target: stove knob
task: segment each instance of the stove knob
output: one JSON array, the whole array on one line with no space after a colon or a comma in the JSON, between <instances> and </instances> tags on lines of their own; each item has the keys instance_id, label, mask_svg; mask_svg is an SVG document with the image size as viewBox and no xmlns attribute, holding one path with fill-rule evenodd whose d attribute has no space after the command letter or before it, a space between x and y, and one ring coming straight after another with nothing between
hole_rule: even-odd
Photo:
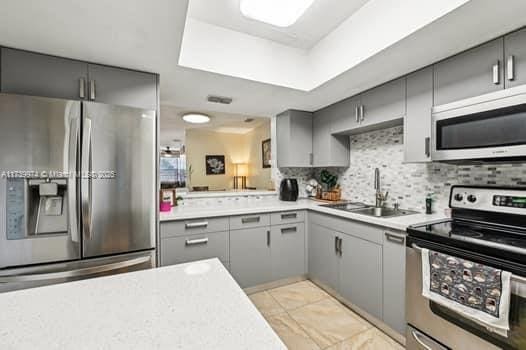
<instances>
[{"instance_id":1,"label":"stove knob","mask_svg":"<svg viewBox=\"0 0 526 350\"><path fill-rule=\"evenodd\" d=\"M456 195L455 193L454 199L457 201L462 201L463 199L463 195L459 193L457 193Z\"/></svg>"},{"instance_id":2,"label":"stove knob","mask_svg":"<svg viewBox=\"0 0 526 350\"><path fill-rule=\"evenodd\" d=\"M472 203L476 202L477 199L475 195L469 195L467 198L468 201Z\"/></svg>"}]
</instances>

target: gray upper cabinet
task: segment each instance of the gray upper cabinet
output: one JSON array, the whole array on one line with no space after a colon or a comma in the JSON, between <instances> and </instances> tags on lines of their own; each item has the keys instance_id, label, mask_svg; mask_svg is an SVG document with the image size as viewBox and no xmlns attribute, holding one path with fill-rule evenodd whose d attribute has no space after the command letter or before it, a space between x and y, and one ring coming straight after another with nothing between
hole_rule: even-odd
<instances>
[{"instance_id":1,"label":"gray upper cabinet","mask_svg":"<svg viewBox=\"0 0 526 350\"><path fill-rule=\"evenodd\" d=\"M399 333L404 334L406 326L405 313L405 233L384 232L383 253L383 321Z\"/></svg>"},{"instance_id":2,"label":"gray upper cabinet","mask_svg":"<svg viewBox=\"0 0 526 350\"><path fill-rule=\"evenodd\" d=\"M1 48L0 87L0 91L4 93L8 93L39 96L75 100L82 99L81 88L81 79L87 80L87 63L83 62L24 51L6 48Z\"/></svg>"},{"instance_id":3,"label":"gray upper cabinet","mask_svg":"<svg viewBox=\"0 0 526 350\"><path fill-rule=\"evenodd\" d=\"M272 277L273 280L285 279L285 278L305 275L306 271L305 266L305 223L292 224L272 226L271 231Z\"/></svg>"},{"instance_id":4,"label":"gray upper cabinet","mask_svg":"<svg viewBox=\"0 0 526 350\"><path fill-rule=\"evenodd\" d=\"M387 83L361 94L360 98L361 102L361 107L359 107L359 127L369 127L373 125L379 125L392 122L397 120L401 121L406 112L406 81L405 77Z\"/></svg>"},{"instance_id":5,"label":"gray upper cabinet","mask_svg":"<svg viewBox=\"0 0 526 350\"><path fill-rule=\"evenodd\" d=\"M383 314L382 271L382 247L383 246L345 234L340 236L342 240L340 249L341 255L339 273L339 290L341 295L359 308L382 320Z\"/></svg>"},{"instance_id":6,"label":"gray upper cabinet","mask_svg":"<svg viewBox=\"0 0 526 350\"><path fill-rule=\"evenodd\" d=\"M89 90L89 99L98 102L117 105L123 105L133 107L148 109L157 109L157 76L153 74L106 66L90 64L88 66Z\"/></svg>"},{"instance_id":7,"label":"gray upper cabinet","mask_svg":"<svg viewBox=\"0 0 526 350\"><path fill-rule=\"evenodd\" d=\"M337 250L337 236L336 232L328 228L318 225L313 222L310 222L308 233L309 237L308 250L308 269L309 277L335 290L338 290L339 284L339 258Z\"/></svg>"},{"instance_id":8,"label":"gray upper cabinet","mask_svg":"<svg viewBox=\"0 0 526 350\"><path fill-rule=\"evenodd\" d=\"M278 115L276 119L277 151L277 167L312 167L313 134L312 129L312 113L308 112L293 110L289 110Z\"/></svg>"},{"instance_id":9,"label":"gray upper cabinet","mask_svg":"<svg viewBox=\"0 0 526 350\"><path fill-rule=\"evenodd\" d=\"M244 288L250 287L272 281L271 238L270 227L257 227L230 231L230 266L231 272L236 281Z\"/></svg>"},{"instance_id":10,"label":"gray upper cabinet","mask_svg":"<svg viewBox=\"0 0 526 350\"><path fill-rule=\"evenodd\" d=\"M343 135L332 135L332 124L336 118L336 114L327 113L327 109L323 109L314 113L313 124L313 167L348 167L350 162L350 140L349 136Z\"/></svg>"},{"instance_id":11,"label":"gray upper cabinet","mask_svg":"<svg viewBox=\"0 0 526 350\"><path fill-rule=\"evenodd\" d=\"M504 79L506 88L508 88L520 85L526 84L526 28L505 36L504 40L505 54L504 61L505 59L505 79Z\"/></svg>"},{"instance_id":12,"label":"gray upper cabinet","mask_svg":"<svg viewBox=\"0 0 526 350\"><path fill-rule=\"evenodd\" d=\"M323 110L323 114L327 116L327 118L331 120L330 130L331 134L340 134L347 133L351 130L359 126L358 109L360 105L360 100L359 96L355 96L336 103L327 107Z\"/></svg>"},{"instance_id":13,"label":"gray upper cabinet","mask_svg":"<svg viewBox=\"0 0 526 350\"><path fill-rule=\"evenodd\" d=\"M439 63L434 66L434 105L440 105L500 90L504 88L504 80L503 73L504 69L503 58L503 38L499 38L453 57Z\"/></svg>"},{"instance_id":14,"label":"gray upper cabinet","mask_svg":"<svg viewBox=\"0 0 526 350\"><path fill-rule=\"evenodd\" d=\"M433 69L430 67L412 74L407 77L407 107L406 115L404 119L404 162L430 162L431 116L433 102Z\"/></svg>"}]
</instances>

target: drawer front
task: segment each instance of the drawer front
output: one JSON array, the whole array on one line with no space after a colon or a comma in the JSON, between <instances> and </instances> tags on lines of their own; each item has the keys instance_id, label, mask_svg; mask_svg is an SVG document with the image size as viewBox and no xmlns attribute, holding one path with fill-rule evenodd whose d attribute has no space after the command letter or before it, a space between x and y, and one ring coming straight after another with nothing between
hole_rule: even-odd
<instances>
[{"instance_id":1,"label":"drawer front","mask_svg":"<svg viewBox=\"0 0 526 350\"><path fill-rule=\"evenodd\" d=\"M355 221L350 219L341 218L325 214L316 213L312 213L308 215L310 222L330 229L379 244L383 244L383 229L380 227Z\"/></svg>"},{"instance_id":2,"label":"drawer front","mask_svg":"<svg viewBox=\"0 0 526 350\"><path fill-rule=\"evenodd\" d=\"M271 213L271 225L279 225L293 223L297 223L304 222L305 218L305 212L303 211L289 211L285 212Z\"/></svg>"},{"instance_id":3,"label":"drawer front","mask_svg":"<svg viewBox=\"0 0 526 350\"><path fill-rule=\"evenodd\" d=\"M212 233L165 238L161 240L161 265L163 266L182 263L211 258L217 258L225 264L229 261L229 233L225 231Z\"/></svg>"},{"instance_id":4,"label":"drawer front","mask_svg":"<svg viewBox=\"0 0 526 350\"><path fill-rule=\"evenodd\" d=\"M223 217L221 218L205 218L167 222L161 222L160 227L161 238L180 236L184 236L192 234L200 234L214 232L229 231L229 223L227 217Z\"/></svg>"},{"instance_id":5,"label":"drawer front","mask_svg":"<svg viewBox=\"0 0 526 350\"><path fill-rule=\"evenodd\" d=\"M230 229L232 230L250 228L268 226L270 225L270 214L253 214L251 215L234 216L230 217Z\"/></svg>"}]
</instances>

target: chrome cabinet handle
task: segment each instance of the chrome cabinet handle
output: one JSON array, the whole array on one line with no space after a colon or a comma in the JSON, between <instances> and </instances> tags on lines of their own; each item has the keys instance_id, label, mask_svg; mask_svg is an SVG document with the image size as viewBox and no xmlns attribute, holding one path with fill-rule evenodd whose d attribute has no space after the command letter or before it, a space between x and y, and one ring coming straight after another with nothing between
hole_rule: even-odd
<instances>
[{"instance_id":1,"label":"chrome cabinet handle","mask_svg":"<svg viewBox=\"0 0 526 350\"><path fill-rule=\"evenodd\" d=\"M208 222L206 221L202 222L198 222L186 223L185 226L187 229L198 228L206 228L208 226Z\"/></svg>"},{"instance_id":2,"label":"chrome cabinet handle","mask_svg":"<svg viewBox=\"0 0 526 350\"><path fill-rule=\"evenodd\" d=\"M360 120L359 113L359 106L355 106L355 119L358 124Z\"/></svg>"},{"instance_id":3,"label":"chrome cabinet handle","mask_svg":"<svg viewBox=\"0 0 526 350\"><path fill-rule=\"evenodd\" d=\"M271 234L270 230L267 230L267 246L271 247L270 246L271 242Z\"/></svg>"},{"instance_id":4,"label":"chrome cabinet handle","mask_svg":"<svg viewBox=\"0 0 526 350\"><path fill-rule=\"evenodd\" d=\"M313 165L313 153L309 153L309 164L312 165Z\"/></svg>"},{"instance_id":5,"label":"chrome cabinet handle","mask_svg":"<svg viewBox=\"0 0 526 350\"><path fill-rule=\"evenodd\" d=\"M343 240L342 238L338 238L339 243L338 244L338 251L340 256L342 256L343 252L342 245Z\"/></svg>"},{"instance_id":6,"label":"chrome cabinet handle","mask_svg":"<svg viewBox=\"0 0 526 350\"><path fill-rule=\"evenodd\" d=\"M191 240L187 239L185 242L185 244L186 246L199 245L207 244L209 240L207 237L206 238L196 239Z\"/></svg>"},{"instance_id":7,"label":"chrome cabinet handle","mask_svg":"<svg viewBox=\"0 0 526 350\"><path fill-rule=\"evenodd\" d=\"M95 100L95 95L96 97L95 90L95 82L94 80L90 80L90 87L89 91L90 95L90 100Z\"/></svg>"},{"instance_id":8,"label":"chrome cabinet handle","mask_svg":"<svg viewBox=\"0 0 526 350\"><path fill-rule=\"evenodd\" d=\"M493 65L493 82L495 85L499 85L500 83L500 60L496 60L498 61Z\"/></svg>"},{"instance_id":9,"label":"chrome cabinet handle","mask_svg":"<svg viewBox=\"0 0 526 350\"><path fill-rule=\"evenodd\" d=\"M425 140L425 153L426 157L430 157L430 137L426 137Z\"/></svg>"},{"instance_id":10,"label":"chrome cabinet handle","mask_svg":"<svg viewBox=\"0 0 526 350\"><path fill-rule=\"evenodd\" d=\"M363 105L360 105L360 122L363 122L364 121L364 117L365 109Z\"/></svg>"},{"instance_id":11,"label":"chrome cabinet handle","mask_svg":"<svg viewBox=\"0 0 526 350\"><path fill-rule=\"evenodd\" d=\"M77 202L77 177L73 178L72 175L76 173L78 156L78 142L80 123L78 118L76 118L71 120L69 135L69 150L68 167L70 172L70 176L68 180L68 210L70 226L71 238L72 241L77 243L80 241L78 229L79 228L78 221L78 212L76 204Z\"/></svg>"},{"instance_id":12,"label":"chrome cabinet handle","mask_svg":"<svg viewBox=\"0 0 526 350\"><path fill-rule=\"evenodd\" d=\"M85 85L86 83L85 78L80 78L79 81L79 97L82 99L86 98L85 97Z\"/></svg>"},{"instance_id":13,"label":"chrome cabinet handle","mask_svg":"<svg viewBox=\"0 0 526 350\"><path fill-rule=\"evenodd\" d=\"M399 244L404 244L405 242L405 236L395 234L388 232L384 232L386 239L391 242Z\"/></svg>"},{"instance_id":14,"label":"chrome cabinet handle","mask_svg":"<svg viewBox=\"0 0 526 350\"><path fill-rule=\"evenodd\" d=\"M242 218L241 220L243 224L250 223L255 223L260 222L260 217L258 216L256 217L250 217Z\"/></svg>"},{"instance_id":15,"label":"chrome cabinet handle","mask_svg":"<svg viewBox=\"0 0 526 350\"><path fill-rule=\"evenodd\" d=\"M338 247L338 239L339 239L336 235L334 238L334 246L335 244L334 249L336 254L339 254Z\"/></svg>"},{"instance_id":16,"label":"chrome cabinet handle","mask_svg":"<svg viewBox=\"0 0 526 350\"><path fill-rule=\"evenodd\" d=\"M297 232L297 227L293 226L295 227L292 227L282 228L281 231L282 234L289 233Z\"/></svg>"},{"instance_id":17,"label":"chrome cabinet handle","mask_svg":"<svg viewBox=\"0 0 526 350\"><path fill-rule=\"evenodd\" d=\"M83 151L82 158L82 168L81 166L82 174L81 173L82 181L82 187L81 210L83 226L83 231L85 239L91 239L92 229L91 231L92 217L92 180L91 167L92 163L91 136L92 121L87 117L84 122L84 126L85 126L82 144Z\"/></svg>"},{"instance_id":18,"label":"chrome cabinet handle","mask_svg":"<svg viewBox=\"0 0 526 350\"><path fill-rule=\"evenodd\" d=\"M91 275L138 265L151 261L150 255L145 257L140 257L129 260L103 265L83 268L75 270L47 273L40 274L22 275L0 276L0 283L8 283L25 282L36 281L53 280L65 278L79 277Z\"/></svg>"},{"instance_id":19,"label":"chrome cabinet handle","mask_svg":"<svg viewBox=\"0 0 526 350\"><path fill-rule=\"evenodd\" d=\"M281 214L281 218L282 220L289 219L296 219L297 217L297 213L291 213L287 214Z\"/></svg>"},{"instance_id":20,"label":"chrome cabinet handle","mask_svg":"<svg viewBox=\"0 0 526 350\"><path fill-rule=\"evenodd\" d=\"M515 59L514 55L510 55L507 60L507 78L509 81L513 81L515 78L515 70L514 72L515 66Z\"/></svg>"}]
</instances>

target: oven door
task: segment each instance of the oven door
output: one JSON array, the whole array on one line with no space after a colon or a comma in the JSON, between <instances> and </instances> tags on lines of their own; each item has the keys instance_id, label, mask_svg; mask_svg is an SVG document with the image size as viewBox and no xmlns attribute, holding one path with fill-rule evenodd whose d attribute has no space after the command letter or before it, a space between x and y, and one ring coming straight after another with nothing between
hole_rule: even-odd
<instances>
[{"instance_id":1,"label":"oven door","mask_svg":"<svg viewBox=\"0 0 526 350\"><path fill-rule=\"evenodd\" d=\"M419 241L417 246L410 242L414 246L406 248L406 308L408 349L426 349L420 344L423 338L428 337L452 349L526 349L526 284L512 280L512 297L510 309L510 331L507 338L489 332L479 325L457 313L428 300L422 296L422 281L421 254L419 249L414 247L421 247L437 250L435 245L426 247L425 243ZM448 254L447 250L440 249L441 252Z\"/></svg>"},{"instance_id":2,"label":"oven door","mask_svg":"<svg viewBox=\"0 0 526 350\"><path fill-rule=\"evenodd\" d=\"M518 89L513 89L461 101L433 108L431 156L433 160L444 161L450 161L472 159L480 159L495 160L503 158L512 160L526 158L526 92L523 86Z\"/></svg>"}]
</instances>

